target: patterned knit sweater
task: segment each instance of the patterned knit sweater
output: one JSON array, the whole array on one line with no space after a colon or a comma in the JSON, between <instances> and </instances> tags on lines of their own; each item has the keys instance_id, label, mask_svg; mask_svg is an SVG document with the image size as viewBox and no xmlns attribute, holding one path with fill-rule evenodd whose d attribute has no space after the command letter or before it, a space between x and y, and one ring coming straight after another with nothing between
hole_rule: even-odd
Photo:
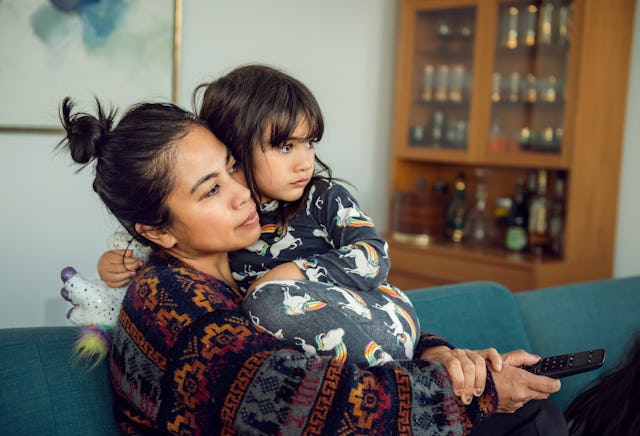
<instances>
[{"instance_id":1,"label":"patterned knit sweater","mask_svg":"<svg viewBox=\"0 0 640 436\"><path fill-rule=\"evenodd\" d=\"M453 394L447 373L440 364L417 360L390 362L381 366L366 369L351 365L342 365L330 358L313 358L288 348L273 336L256 327L239 307L242 295L215 278L202 273L174 258L162 253L155 253L136 278L127 292L113 337L112 351L110 355L110 376L115 395L114 409L121 431L126 434L247 434L282 435L418 434L451 435L468 433L476 423L497 409L497 395L490 375L484 395L463 407ZM447 343L439 338L423 333L416 351L416 357L427 347Z\"/></svg>"}]
</instances>

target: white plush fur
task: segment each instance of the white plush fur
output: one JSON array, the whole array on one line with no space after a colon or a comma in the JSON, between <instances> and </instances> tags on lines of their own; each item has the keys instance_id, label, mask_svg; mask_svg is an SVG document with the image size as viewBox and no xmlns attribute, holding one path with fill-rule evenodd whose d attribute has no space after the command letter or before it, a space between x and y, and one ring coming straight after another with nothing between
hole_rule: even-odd
<instances>
[{"instance_id":1,"label":"white plush fur","mask_svg":"<svg viewBox=\"0 0 640 436\"><path fill-rule=\"evenodd\" d=\"M61 291L63 298L72 303L73 307L67 314L67 318L74 324L82 326L95 325L109 328L113 327L116 323L121 303L126 291L127 287L117 288L110 288L102 280L89 280L70 267L63 269L61 275L64 285ZM116 232L109 237L107 243L108 249L133 249L133 256L146 261L151 250L136 241L129 243L131 236L124 232Z\"/></svg>"}]
</instances>

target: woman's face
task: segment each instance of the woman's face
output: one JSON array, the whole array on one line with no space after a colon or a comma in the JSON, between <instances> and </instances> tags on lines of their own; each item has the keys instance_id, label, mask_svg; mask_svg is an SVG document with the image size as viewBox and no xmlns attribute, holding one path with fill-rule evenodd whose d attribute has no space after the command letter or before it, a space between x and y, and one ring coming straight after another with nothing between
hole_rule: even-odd
<instances>
[{"instance_id":1,"label":"woman's face","mask_svg":"<svg viewBox=\"0 0 640 436\"><path fill-rule=\"evenodd\" d=\"M167 200L172 216L171 224L167 230L172 243L171 251L184 260L188 260L198 268L198 262L213 258L220 254L243 248L255 242L261 233L256 206L243 182L238 166L223 144L208 130L200 126L194 126L186 136L178 140L175 151L174 177L175 185Z\"/></svg>"}]
</instances>

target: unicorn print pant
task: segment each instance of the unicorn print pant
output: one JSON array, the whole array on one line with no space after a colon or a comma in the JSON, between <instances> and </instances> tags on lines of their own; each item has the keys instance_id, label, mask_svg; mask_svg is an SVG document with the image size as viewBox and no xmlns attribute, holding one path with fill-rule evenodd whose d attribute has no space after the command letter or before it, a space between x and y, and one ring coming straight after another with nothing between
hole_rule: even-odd
<instances>
[{"instance_id":1,"label":"unicorn print pant","mask_svg":"<svg viewBox=\"0 0 640 436\"><path fill-rule=\"evenodd\" d=\"M376 289L368 291L356 291L330 284L320 282L283 280L263 283L245 297L242 306L254 323L275 336L290 343L307 354L330 356L344 362L365 366L375 366L391 360L411 359L420 333L419 321L412 305L404 293L391 285L385 284Z\"/></svg>"}]
</instances>

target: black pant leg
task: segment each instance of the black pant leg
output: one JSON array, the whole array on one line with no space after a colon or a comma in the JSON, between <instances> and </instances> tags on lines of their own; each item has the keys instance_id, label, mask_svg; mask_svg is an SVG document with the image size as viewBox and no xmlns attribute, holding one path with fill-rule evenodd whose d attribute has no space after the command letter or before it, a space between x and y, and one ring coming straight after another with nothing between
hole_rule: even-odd
<instances>
[{"instance_id":1,"label":"black pant leg","mask_svg":"<svg viewBox=\"0 0 640 436\"><path fill-rule=\"evenodd\" d=\"M549 400L532 400L513 413L497 413L491 416L478 425L471 434L471 436L564 436L568 435L567 424L561 410Z\"/></svg>"}]
</instances>

